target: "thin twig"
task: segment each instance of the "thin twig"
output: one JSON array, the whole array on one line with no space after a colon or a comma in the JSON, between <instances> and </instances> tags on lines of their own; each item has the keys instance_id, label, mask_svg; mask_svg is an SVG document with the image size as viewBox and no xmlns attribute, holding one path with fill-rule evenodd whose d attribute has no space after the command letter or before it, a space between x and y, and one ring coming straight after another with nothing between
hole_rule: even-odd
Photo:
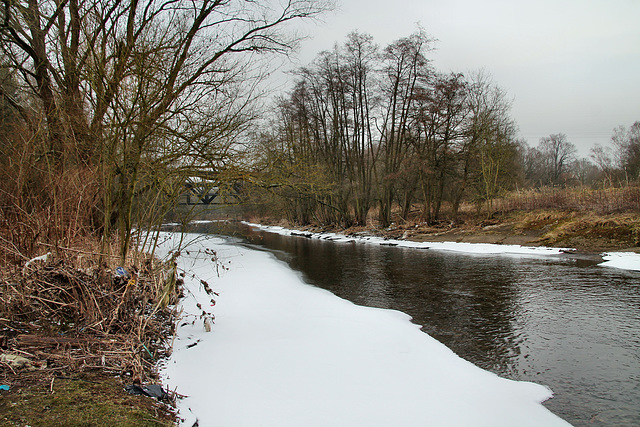
<instances>
[{"instance_id":1,"label":"thin twig","mask_svg":"<svg viewBox=\"0 0 640 427\"><path fill-rule=\"evenodd\" d=\"M97 256L101 256L113 258L119 258L119 255L115 255L105 254L97 252L84 251L84 250L77 249L65 247L55 245L42 242L40 242L37 244L49 247L63 250L68 251L80 253Z\"/></svg>"},{"instance_id":2,"label":"thin twig","mask_svg":"<svg viewBox=\"0 0 640 427\"><path fill-rule=\"evenodd\" d=\"M14 375L16 375L16 371L13 369L11 365L3 361L0 361L0 364L5 365L12 371Z\"/></svg>"},{"instance_id":3,"label":"thin twig","mask_svg":"<svg viewBox=\"0 0 640 427\"><path fill-rule=\"evenodd\" d=\"M72 304L60 302L61 301L55 301L40 297L33 295L26 295L26 297L34 299L41 301L47 302L65 307L72 306Z\"/></svg>"}]
</instances>

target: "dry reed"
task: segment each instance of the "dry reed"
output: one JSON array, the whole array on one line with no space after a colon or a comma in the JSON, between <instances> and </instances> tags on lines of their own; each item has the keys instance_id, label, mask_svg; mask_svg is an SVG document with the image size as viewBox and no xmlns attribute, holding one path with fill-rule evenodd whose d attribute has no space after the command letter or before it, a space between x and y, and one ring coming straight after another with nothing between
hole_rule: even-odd
<instances>
[{"instance_id":1,"label":"dry reed","mask_svg":"<svg viewBox=\"0 0 640 427\"><path fill-rule=\"evenodd\" d=\"M497 211L512 211L517 210L528 211L544 209L557 209L595 212L599 214L608 214L628 212L635 212L640 213L640 187L627 187L617 188L594 189L588 188L569 188L565 189L549 187L512 192L503 198L495 200L494 204Z\"/></svg>"}]
</instances>

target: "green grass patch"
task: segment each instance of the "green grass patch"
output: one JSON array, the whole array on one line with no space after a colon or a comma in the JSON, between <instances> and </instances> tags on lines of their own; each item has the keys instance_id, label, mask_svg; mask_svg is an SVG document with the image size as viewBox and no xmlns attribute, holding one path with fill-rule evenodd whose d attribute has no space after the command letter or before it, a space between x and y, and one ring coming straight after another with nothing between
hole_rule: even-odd
<instances>
[{"instance_id":1,"label":"green grass patch","mask_svg":"<svg viewBox=\"0 0 640 427\"><path fill-rule=\"evenodd\" d=\"M77 380L54 378L52 382L38 381L32 384L13 384L10 391L0 391L0 426L23 426L28 425L34 427L63 426L128 426L145 427L174 426L173 417L166 407L153 399L145 396L130 396L116 378L102 378L94 380Z\"/></svg>"}]
</instances>

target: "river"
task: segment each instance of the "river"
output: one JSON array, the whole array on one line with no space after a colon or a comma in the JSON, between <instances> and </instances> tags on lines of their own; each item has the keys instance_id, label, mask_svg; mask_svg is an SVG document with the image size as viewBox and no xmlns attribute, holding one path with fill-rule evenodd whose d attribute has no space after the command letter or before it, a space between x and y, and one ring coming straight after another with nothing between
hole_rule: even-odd
<instances>
[{"instance_id":1,"label":"river","mask_svg":"<svg viewBox=\"0 0 640 427\"><path fill-rule=\"evenodd\" d=\"M269 251L301 273L307 282L360 305L398 310L409 314L422 330L446 345L461 357L483 368L507 378L530 381L549 386L555 394L544 406L576 426L640 426L640 273L597 266L596 258L571 255L548 257L504 255L476 255L355 243L342 243L256 231L244 226L220 229L218 224L200 224L190 231L232 234L251 247Z\"/></svg>"}]
</instances>

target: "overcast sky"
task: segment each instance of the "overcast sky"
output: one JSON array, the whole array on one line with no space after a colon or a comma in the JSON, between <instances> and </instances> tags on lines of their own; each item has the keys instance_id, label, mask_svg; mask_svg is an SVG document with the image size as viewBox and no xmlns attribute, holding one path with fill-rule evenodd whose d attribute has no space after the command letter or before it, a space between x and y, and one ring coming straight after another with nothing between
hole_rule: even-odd
<instances>
[{"instance_id":1,"label":"overcast sky","mask_svg":"<svg viewBox=\"0 0 640 427\"><path fill-rule=\"evenodd\" d=\"M324 23L308 26L304 29L311 38L303 42L298 57L302 64L308 64L320 51L330 49L336 42L343 44L348 33L354 30L372 35L376 43L383 47L393 41L411 34L419 23L429 35L438 40L431 56L438 71L466 72L483 68L492 75L496 83L508 92L513 101L512 115L518 124L521 136L535 146L541 137L563 132L578 148L580 156L588 156L589 150L595 143L608 144L614 128L620 125L628 127L640 119L640 0L344 0L340 2L338 10L324 16Z\"/></svg>"}]
</instances>

